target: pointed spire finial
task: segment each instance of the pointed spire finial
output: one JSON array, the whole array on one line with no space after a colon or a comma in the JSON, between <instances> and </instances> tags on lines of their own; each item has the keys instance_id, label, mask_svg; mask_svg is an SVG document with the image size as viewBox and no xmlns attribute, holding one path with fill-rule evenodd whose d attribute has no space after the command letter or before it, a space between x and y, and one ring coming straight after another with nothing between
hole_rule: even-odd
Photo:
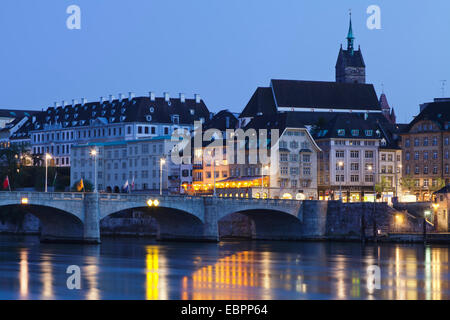
<instances>
[{"instance_id":1,"label":"pointed spire finial","mask_svg":"<svg viewBox=\"0 0 450 320\"><path fill-rule=\"evenodd\" d=\"M349 14L350 20L349 25L349 29L347 37L348 45L347 49L353 56L354 48L354 39L355 39L353 34L352 25L352 16L351 9L349 9Z\"/></svg>"}]
</instances>

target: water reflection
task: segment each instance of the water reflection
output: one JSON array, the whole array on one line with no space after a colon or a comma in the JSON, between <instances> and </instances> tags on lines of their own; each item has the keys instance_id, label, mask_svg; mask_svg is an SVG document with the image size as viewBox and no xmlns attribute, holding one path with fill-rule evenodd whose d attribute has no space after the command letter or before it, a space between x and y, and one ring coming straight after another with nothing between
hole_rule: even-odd
<instances>
[{"instance_id":1,"label":"water reflection","mask_svg":"<svg viewBox=\"0 0 450 320\"><path fill-rule=\"evenodd\" d=\"M27 298L29 293L28 290L29 281L28 260L28 253L27 249L21 249L20 254L20 271L19 275L20 287L20 297L23 299Z\"/></svg>"},{"instance_id":2,"label":"water reflection","mask_svg":"<svg viewBox=\"0 0 450 320\"><path fill-rule=\"evenodd\" d=\"M44 299L53 299L53 272L51 256L47 254L43 254L41 264L41 276L42 290L42 294L41 298Z\"/></svg>"},{"instance_id":3,"label":"water reflection","mask_svg":"<svg viewBox=\"0 0 450 320\"><path fill-rule=\"evenodd\" d=\"M396 245L362 246L358 244L298 243L269 243L235 242L216 244L186 244L173 243L148 245L145 240L107 240L97 247L61 246L49 247L45 245L37 246L0 241L2 248L2 263L0 267L0 299L146 299L150 300L189 299L340 299L450 299L448 257L449 249L444 247L416 245ZM68 290L66 286L66 268L74 264L82 267L82 290ZM366 268L373 265L379 266L381 273L381 290L368 288L369 275Z\"/></svg>"},{"instance_id":4,"label":"water reflection","mask_svg":"<svg viewBox=\"0 0 450 320\"><path fill-rule=\"evenodd\" d=\"M167 266L165 257L160 253L159 247L155 246L149 246L146 250L146 300L164 300L168 299L168 287L165 270Z\"/></svg>"}]
</instances>

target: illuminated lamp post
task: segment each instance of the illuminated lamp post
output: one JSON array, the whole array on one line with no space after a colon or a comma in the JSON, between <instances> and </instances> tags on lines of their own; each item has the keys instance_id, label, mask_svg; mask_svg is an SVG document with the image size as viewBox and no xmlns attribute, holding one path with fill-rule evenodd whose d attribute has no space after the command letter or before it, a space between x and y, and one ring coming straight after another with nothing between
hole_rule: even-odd
<instances>
[{"instance_id":1,"label":"illuminated lamp post","mask_svg":"<svg viewBox=\"0 0 450 320\"><path fill-rule=\"evenodd\" d=\"M49 153L45 154L45 193L49 192L48 191L48 161L52 159L52 157Z\"/></svg>"}]
</instances>

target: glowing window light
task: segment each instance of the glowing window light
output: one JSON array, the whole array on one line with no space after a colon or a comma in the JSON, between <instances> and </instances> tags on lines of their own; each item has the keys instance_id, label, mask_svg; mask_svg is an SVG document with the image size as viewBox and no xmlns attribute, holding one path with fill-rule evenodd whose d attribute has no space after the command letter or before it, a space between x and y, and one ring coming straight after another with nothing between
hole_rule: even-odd
<instances>
[{"instance_id":1,"label":"glowing window light","mask_svg":"<svg viewBox=\"0 0 450 320\"><path fill-rule=\"evenodd\" d=\"M21 201L22 206L23 205L27 205L29 203L29 199L27 198L22 198Z\"/></svg>"}]
</instances>

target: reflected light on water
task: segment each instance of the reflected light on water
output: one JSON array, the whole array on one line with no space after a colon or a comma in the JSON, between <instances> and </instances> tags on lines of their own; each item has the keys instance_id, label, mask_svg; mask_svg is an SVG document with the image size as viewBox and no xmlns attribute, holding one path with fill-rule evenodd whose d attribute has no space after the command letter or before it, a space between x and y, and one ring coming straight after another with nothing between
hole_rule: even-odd
<instances>
[{"instance_id":1,"label":"reflected light on water","mask_svg":"<svg viewBox=\"0 0 450 320\"><path fill-rule=\"evenodd\" d=\"M271 285L270 276L271 272L270 268L271 254L266 252L261 252L261 260L257 261L255 252L249 251L243 251L232 255L221 258L213 265L205 266L196 271L191 277L183 277L182 282L182 286L181 299L186 300L190 299L197 300L218 300L251 299L255 297L247 289L261 287L265 289L261 297L263 299L271 299L270 293ZM256 272L258 262L262 268L260 273Z\"/></svg>"},{"instance_id":2,"label":"reflected light on water","mask_svg":"<svg viewBox=\"0 0 450 320\"><path fill-rule=\"evenodd\" d=\"M98 285L99 264L98 257L94 256L86 257L86 264L84 274L88 284L88 290L86 294L86 300L100 300L100 291Z\"/></svg>"},{"instance_id":3,"label":"reflected light on water","mask_svg":"<svg viewBox=\"0 0 450 320\"><path fill-rule=\"evenodd\" d=\"M41 268L41 272L42 294L42 299L53 299L53 278L52 261L50 256L45 254L42 257Z\"/></svg>"},{"instance_id":4,"label":"reflected light on water","mask_svg":"<svg viewBox=\"0 0 450 320\"><path fill-rule=\"evenodd\" d=\"M20 297L23 298L27 298L29 293L29 286L28 288L29 280L28 259L28 251L25 249L21 249L20 254L20 270L19 274L20 290Z\"/></svg>"},{"instance_id":5,"label":"reflected light on water","mask_svg":"<svg viewBox=\"0 0 450 320\"><path fill-rule=\"evenodd\" d=\"M157 300L159 299L164 300L168 299L168 285L166 277L167 267L167 263L165 257L159 252L159 247L155 246L150 246L146 248L146 300Z\"/></svg>"}]
</instances>

